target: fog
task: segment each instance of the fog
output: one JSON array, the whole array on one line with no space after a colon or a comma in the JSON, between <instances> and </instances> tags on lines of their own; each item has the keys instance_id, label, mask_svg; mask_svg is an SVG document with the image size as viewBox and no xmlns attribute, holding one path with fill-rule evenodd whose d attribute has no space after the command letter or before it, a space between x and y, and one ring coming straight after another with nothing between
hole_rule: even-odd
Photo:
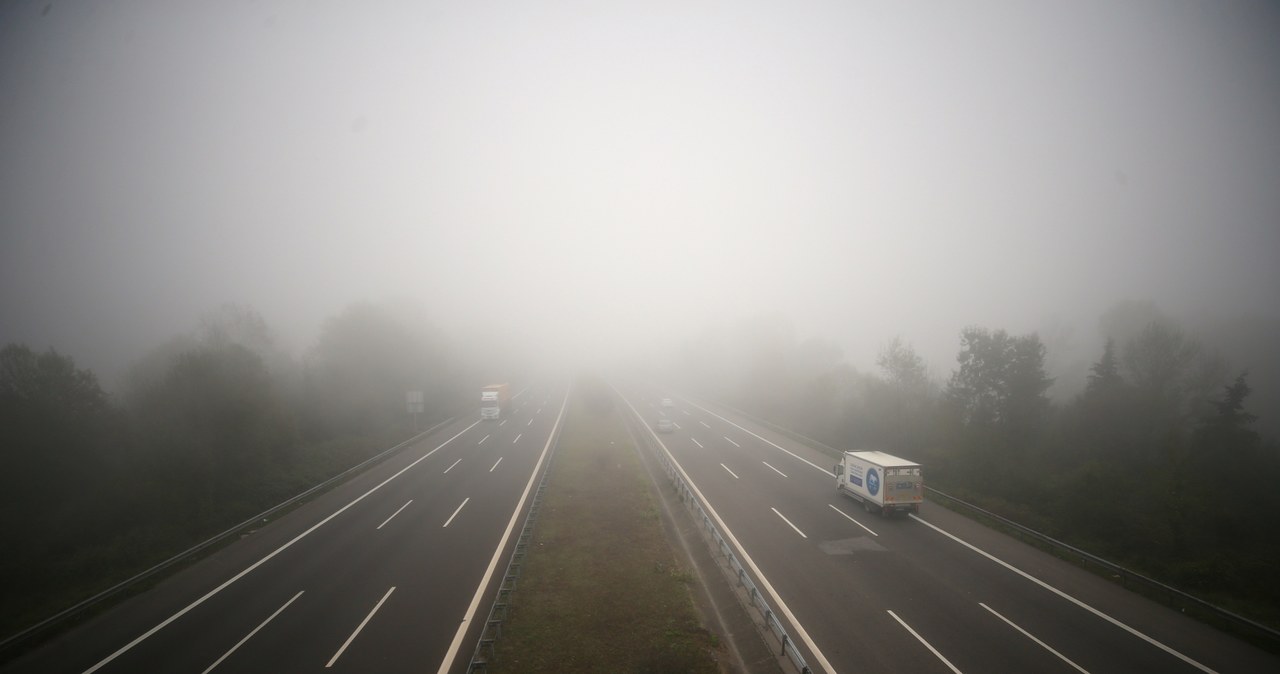
<instances>
[{"instance_id":1,"label":"fog","mask_svg":"<svg viewBox=\"0 0 1280 674\"><path fill-rule=\"evenodd\" d=\"M0 8L0 341L57 349L96 371L110 388L148 351L226 301L255 308L294 353L309 348L325 320L358 300L409 304L458 344L520 342L519 350L556 359L604 359L679 345L708 329L762 315L783 317L797 337L829 340L856 368L873 369L877 351L895 335L913 344L940 378L953 368L960 330L969 324L1041 334L1064 384L1099 357L1099 319L1120 300L1148 301L1224 345L1255 343L1280 320L1280 8L1268 2L945 3L921 8L902 3L276 2L189 3L104 1L89 3L6 2Z\"/></svg>"}]
</instances>

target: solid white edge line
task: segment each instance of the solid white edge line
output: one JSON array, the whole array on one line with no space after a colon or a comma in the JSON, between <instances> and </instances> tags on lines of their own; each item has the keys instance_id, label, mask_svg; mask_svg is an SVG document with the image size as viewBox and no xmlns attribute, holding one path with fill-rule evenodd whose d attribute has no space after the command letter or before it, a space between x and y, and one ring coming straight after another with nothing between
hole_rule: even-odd
<instances>
[{"instance_id":1,"label":"solid white edge line","mask_svg":"<svg viewBox=\"0 0 1280 674\"><path fill-rule=\"evenodd\" d=\"M1150 637L1120 621L1051 586L957 537L921 519L917 515L908 513L911 518L928 526L1014 572L1038 584L1056 594L1125 630L1137 637L1159 648L1208 674L1218 674L1214 670ZM687 403L732 425L817 469L828 476L831 472L748 430L714 412L686 399Z\"/></svg>"},{"instance_id":2,"label":"solid white edge line","mask_svg":"<svg viewBox=\"0 0 1280 674\"><path fill-rule=\"evenodd\" d=\"M691 405L731 425L801 461L807 464L829 476L832 474L830 470L822 468L802 457L776 444L708 409L690 401L685 400Z\"/></svg>"},{"instance_id":3,"label":"solid white edge line","mask_svg":"<svg viewBox=\"0 0 1280 674\"><path fill-rule=\"evenodd\" d=\"M411 499L403 505L398 509L390 516L375 529L379 530L389 522L397 515L407 507L413 500Z\"/></svg>"},{"instance_id":4,"label":"solid white edge line","mask_svg":"<svg viewBox=\"0 0 1280 674\"><path fill-rule=\"evenodd\" d=\"M304 593L304 591L300 591L290 599L227 651L206 669L202 674L208 674L264 627Z\"/></svg>"},{"instance_id":5,"label":"solid white edge line","mask_svg":"<svg viewBox=\"0 0 1280 674\"><path fill-rule=\"evenodd\" d=\"M492 473L501 462L503 459L503 457L499 457L498 459L488 472Z\"/></svg>"},{"instance_id":6,"label":"solid white edge line","mask_svg":"<svg viewBox=\"0 0 1280 674\"><path fill-rule=\"evenodd\" d=\"M458 458L454 463L444 470L442 474L446 474L461 461L461 458Z\"/></svg>"},{"instance_id":7,"label":"solid white edge line","mask_svg":"<svg viewBox=\"0 0 1280 674\"><path fill-rule=\"evenodd\" d=\"M113 653L87 670L82 674L91 674L198 606L213 596L277 555L354 505L404 473L478 424L478 420L461 431L360 496L237 574Z\"/></svg>"},{"instance_id":8,"label":"solid white edge line","mask_svg":"<svg viewBox=\"0 0 1280 674\"><path fill-rule=\"evenodd\" d=\"M762 586L774 601L778 609L790 623L799 637L808 648L823 670L829 674L835 674L835 670L791 611L740 543L725 524L708 500L697 487L653 429L645 424L650 434L682 476L702 505L715 521ZM618 392L636 417L641 418L640 414L630 402Z\"/></svg>"},{"instance_id":9,"label":"solid white edge line","mask_svg":"<svg viewBox=\"0 0 1280 674\"><path fill-rule=\"evenodd\" d=\"M720 465L731 475L736 479L740 479L739 476L726 466L725 464L721 463Z\"/></svg>"},{"instance_id":10,"label":"solid white edge line","mask_svg":"<svg viewBox=\"0 0 1280 674\"><path fill-rule=\"evenodd\" d=\"M700 448L704 448L704 447L700 442L695 439L697 438L689 438Z\"/></svg>"},{"instance_id":11,"label":"solid white edge line","mask_svg":"<svg viewBox=\"0 0 1280 674\"><path fill-rule=\"evenodd\" d=\"M831 508L844 517L874 536L878 536L878 534L853 518L849 515L832 504L828 504L830 508Z\"/></svg>"},{"instance_id":12,"label":"solid white edge line","mask_svg":"<svg viewBox=\"0 0 1280 674\"><path fill-rule=\"evenodd\" d=\"M396 588L393 585L384 595L357 627L353 633L351 634L325 666L325 668L331 668L337 660L358 635Z\"/></svg>"},{"instance_id":13,"label":"solid white edge line","mask_svg":"<svg viewBox=\"0 0 1280 674\"><path fill-rule=\"evenodd\" d=\"M776 508L772 507L771 506L771 510L777 515L802 537L807 539L807 535L806 535L795 525L787 518L780 513Z\"/></svg>"},{"instance_id":14,"label":"solid white edge line","mask_svg":"<svg viewBox=\"0 0 1280 674\"><path fill-rule=\"evenodd\" d=\"M458 651L490 581L523 507L533 487L562 419L570 391L566 391L559 414L531 476L498 545L486 571L452 641L437 674L447 674Z\"/></svg>"},{"instance_id":15,"label":"solid white edge line","mask_svg":"<svg viewBox=\"0 0 1280 674\"><path fill-rule=\"evenodd\" d=\"M721 436L727 441L735 446L740 448L741 446L733 440L731 439L727 436Z\"/></svg>"},{"instance_id":16,"label":"solid white edge line","mask_svg":"<svg viewBox=\"0 0 1280 674\"><path fill-rule=\"evenodd\" d=\"M785 478L789 477L787 475L778 469L767 462L762 461L763 464L776 472L783 477Z\"/></svg>"},{"instance_id":17,"label":"solid white edge line","mask_svg":"<svg viewBox=\"0 0 1280 674\"><path fill-rule=\"evenodd\" d=\"M910 512L908 516L1013 572L1122 629L1198 669L1209 674L1217 674L1214 670L1158 641L1070 595L959 538Z\"/></svg>"},{"instance_id":18,"label":"solid white edge line","mask_svg":"<svg viewBox=\"0 0 1280 674\"><path fill-rule=\"evenodd\" d=\"M1089 672L1030 633L984 603L979 602L979 605L990 612L1021 633L1083 674L1089 674Z\"/></svg>"},{"instance_id":19,"label":"solid white edge line","mask_svg":"<svg viewBox=\"0 0 1280 674\"><path fill-rule=\"evenodd\" d=\"M891 610L887 610L888 614L892 617L932 653L956 674L962 674L958 668L957 668L930 644L904 621Z\"/></svg>"},{"instance_id":20,"label":"solid white edge line","mask_svg":"<svg viewBox=\"0 0 1280 674\"><path fill-rule=\"evenodd\" d=\"M442 528L447 528L449 525L462 509L469 501L469 497L466 497L462 503L458 507L443 525Z\"/></svg>"}]
</instances>

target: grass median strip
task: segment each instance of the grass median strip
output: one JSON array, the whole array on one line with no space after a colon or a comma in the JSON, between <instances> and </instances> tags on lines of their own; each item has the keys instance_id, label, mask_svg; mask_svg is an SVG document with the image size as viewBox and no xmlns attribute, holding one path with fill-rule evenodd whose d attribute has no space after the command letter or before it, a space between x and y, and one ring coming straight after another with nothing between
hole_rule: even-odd
<instances>
[{"instance_id":1,"label":"grass median strip","mask_svg":"<svg viewBox=\"0 0 1280 674\"><path fill-rule=\"evenodd\" d=\"M528 555L489 671L498 673L585 672L719 672L720 649L718 639L701 625L690 594L691 576L677 565L673 551L664 534L651 488L620 415L610 398L588 384L577 388L560 440Z\"/></svg>"}]
</instances>

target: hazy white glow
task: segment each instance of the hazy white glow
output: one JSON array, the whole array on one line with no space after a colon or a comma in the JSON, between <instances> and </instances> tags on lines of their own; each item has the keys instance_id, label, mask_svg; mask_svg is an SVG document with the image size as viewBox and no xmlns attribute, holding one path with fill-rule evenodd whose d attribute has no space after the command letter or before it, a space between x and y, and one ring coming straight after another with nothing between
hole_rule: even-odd
<instances>
[{"instance_id":1,"label":"hazy white glow","mask_svg":"<svg viewBox=\"0 0 1280 674\"><path fill-rule=\"evenodd\" d=\"M503 331L559 353L593 354L682 338L710 322L766 311L785 312L804 335L824 334L862 366L895 333L915 342L937 368L949 369L960 327L972 323L1026 332L1057 320L1092 338L1095 318L1115 300L1144 297L1171 308L1276 314L1280 270L1280 62L1277 8L1265 3L955 3L917 7L905 3L287 2L189 3L105 1L89 3L3 3L0 22L0 338L59 348L107 372L224 300L253 305L298 347L308 343L320 321L354 299L392 297L421 302L439 325L458 331Z\"/></svg>"}]
</instances>

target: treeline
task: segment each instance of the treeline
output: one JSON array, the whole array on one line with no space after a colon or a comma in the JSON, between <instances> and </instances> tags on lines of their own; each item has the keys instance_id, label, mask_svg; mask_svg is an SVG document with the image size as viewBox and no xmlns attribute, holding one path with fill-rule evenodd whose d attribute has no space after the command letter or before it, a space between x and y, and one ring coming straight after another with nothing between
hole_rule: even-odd
<instances>
[{"instance_id":1,"label":"treeline","mask_svg":"<svg viewBox=\"0 0 1280 674\"><path fill-rule=\"evenodd\" d=\"M120 580L287 498L413 434L413 421L406 412L405 391L422 390L425 398L424 426L457 411L464 368L451 346L421 322L383 306L357 303L326 322L316 343L299 359L279 348L263 318L250 309L228 305L208 315L193 333L171 339L133 367L122 393L108 396L92 372L78 367L70 356L13 343L0 349L0 529L6 533L6 554L0 557L5 607L0 636L8 635L114 581Z\"/></svg>"},{"instance_id":2,"label":"treeline","mask_svg":"<svg viewBox=\"0 0 1280 674\"><path fill-rule=\"evenodd\" d=\"M895 338L880 351L877 373L861 372L841 362L839 349L822 340L796 341L784 324L765 318L687 345L678 367L709 395L842 449L880 449L926 463L929 483L1055 537L1272 624L1280 623L1280 581L1273 572L1280 546L1269 524L1280 518L1280 442L1255 432L1248 372L1189 336L1176 322L1144 305L1121 305L1105 317L1106 346L1093 362L1085 389L1066 403L1052 403L1047 393L1053 381L1045 371L1046 347L1036 334L1012 335L1003 330L971 327L961 331L955 369L935 379L910 344Z\"/></svg>"}]
</instances>

